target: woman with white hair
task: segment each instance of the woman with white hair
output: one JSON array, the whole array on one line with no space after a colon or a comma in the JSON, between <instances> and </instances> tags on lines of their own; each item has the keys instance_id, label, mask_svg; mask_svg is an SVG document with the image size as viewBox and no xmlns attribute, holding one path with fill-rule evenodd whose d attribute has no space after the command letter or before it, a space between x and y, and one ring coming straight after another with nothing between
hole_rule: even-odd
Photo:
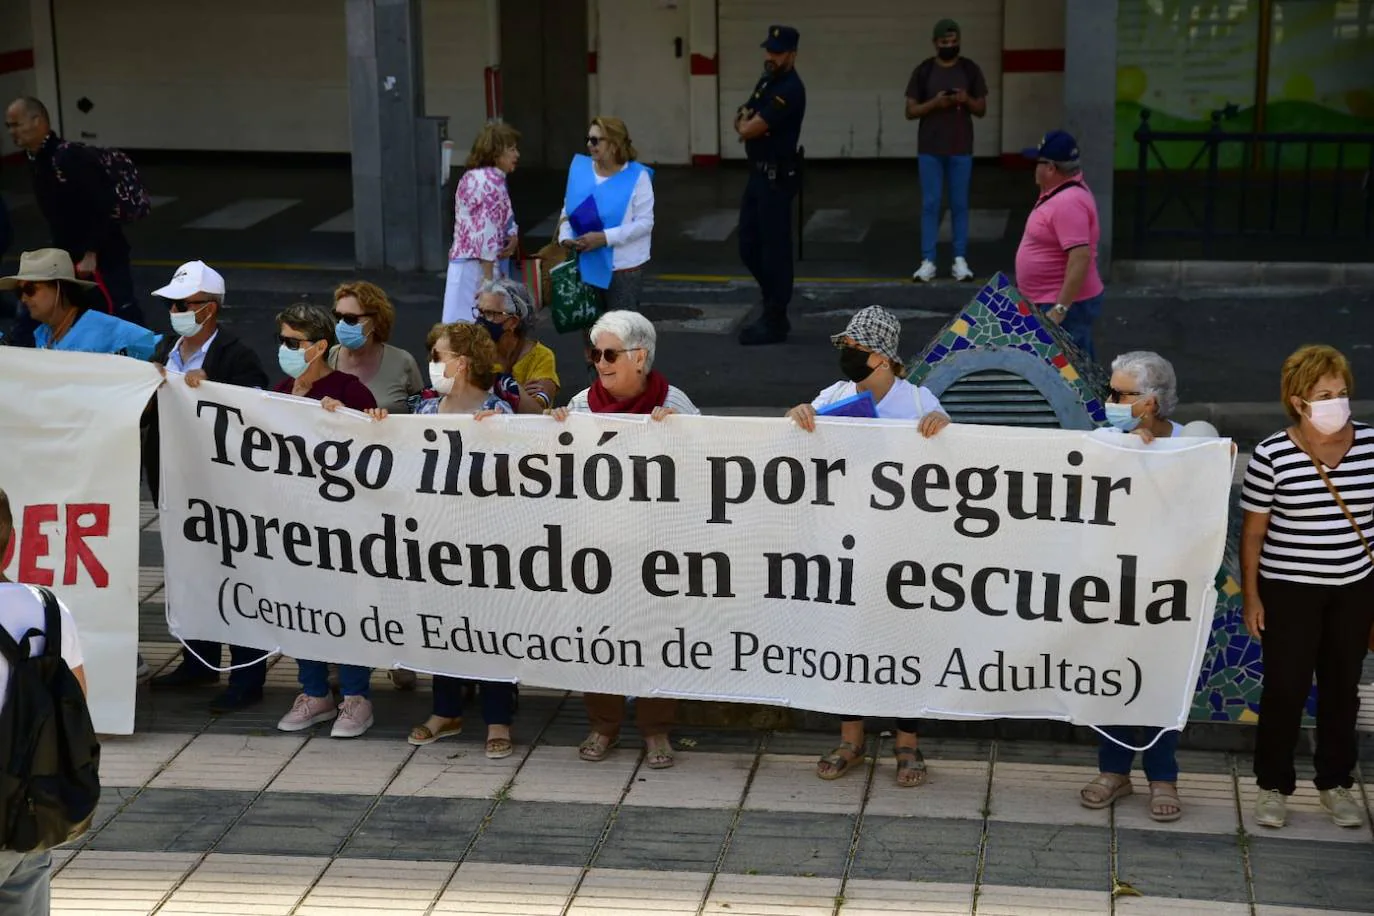
<instances>
[{"instance_id":1,"label":"woman with white hair","mask_svg":"<svg viewBox=\"0 0 1374 916\"><path fill-rule=\"evenodd\" d=\"M652 322L637 311L615 310L604 313L591 329L589 358L598 375L591 386L575 395L568 406L548 411L557 421L565 421L571 411L628 414L646 414L659 421L676 413L696 415L700 412L683 391L669 384L665 377L653 368L657 336ZM645 765L652 769L670 768L675 764L669 732L676 719L676 699L668 697L638 697L635 702L637 725L646 745ZM580 759L593 762L604 760L618 739L625 710L625 696L585 693L584 698L592 731L579 748Z\"/></svg>"},{"instance_id":2,"label":"woman with white hair","mask_svg":"<svg viewBox=\"0 0 1374 916\"><path fill-rule=\"evenodd\" d=\"M506 277L483 282L472 314L477 324L485 328L495 343L500 366L513 377L519 388L520 396L517 413L539 413L551 407L560 387L555 355L551 349L532 337L536 315L530 291L524 284Z\"/></svg>"},{"instance_id":3,"label":"woman with white hair","mask_svg":"<svg viewBox=\"0 0 1374 916\"><path fill-rule=\"evenodd\" d=\"M1080 790L1081 805L1091 809L1105 808L1134 791L1130 775L1136 754L1132 747L1149 745L1142 755L1142 764L1150 787L1149 816L1157 822L1175 821L1183 814L1177 791L1178 767L1176 753L1180 731L1121 726L1106 726L1099 741L1099 774ZM1132 351L1120 355L1113 360L1106 407L1107 421L1115 432L1133 434L1147 445L1155 439L1182 436L1217 436L1217 431L1204 421L1184 426L1169 418L1178 405L1177 379L1170 361L1152 351Z\"/></svg>"}]
</instances>

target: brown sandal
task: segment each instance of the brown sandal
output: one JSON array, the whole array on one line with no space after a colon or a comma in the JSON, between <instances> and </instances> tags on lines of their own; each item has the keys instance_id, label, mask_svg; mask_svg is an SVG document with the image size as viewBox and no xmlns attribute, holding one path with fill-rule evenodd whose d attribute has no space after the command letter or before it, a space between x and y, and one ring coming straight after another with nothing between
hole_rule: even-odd
<instances>
[{"instance_id":1,"label":"brown sandal","mask_svg":"<svg viewBox=\"0 0 1374 916\"><path fill-rule=\"evenodd\" d=\"M583 761L596 762L604 760L607 756L610 750L618 744L618 738L614 738L594 732L579 746L579 756Z\"/></svg>"},{"instance_id":2,"label":"brown sandal","mask_svg":"<svg viewBox=\"0 0 1374 916\"><path fill-rule=\"evenodd\" d=\"M666 769L675 766L675 759L670 741L667 736L654 736L646 739L646 754L645 765L651 769Z\"/></svg>"},{"instance_id":3,"label":"brown sandal","mask_svg":"<svg viewBox=\"0 0 1374 916\"><path fill-rule=\"evenodd\" d=\"M431 729L427 723L415 726L411 731L407 742L413 746L426 746L442 739L459 735L462 731L462 719L449 720L457 724L445 728L441 727L436 731Z\"/></svg>"},{"instance_id":4,"label":"brown sandal","mask_svg":"<svg viewBox=\"0 0 1374 916\"><path fill-rule=\"evenodd\" d=\"M921 751L917 748L903 746L894 748L897 763L896 780L897 785L901 787L916 787L925 784L928 778L928 770L926 762Z\"/></svg>"},{"instance_id":5,"label":"brown sandal","mask_svg":"<svg viewBox=\"0 0 1374 916\"><path fill-rule=\"evenodd\" d=\"M1101 773L1086 784L1080 791L1080 802L1084 807L1095 810L1110 807L1116 800L1133 794L1133 787L1130 777L1118 774Z\"/></svg>"},{"instance_id":6,"label":"brown sandal","mask_svg":"<svg viewBox=\"0 0 1374 916\"><path fill-rule=\"evenodd\" d=\"M510 738L502 737L490 738L485 742L485 756L489 759L503 759L512 755L513 751L513 743Z\"/></svg>"},{"instance_id":7,"label":"brown sandal","mask_svg":"<svg viewBox=\"0 0 1374 916\"><path fill-rule=\"evenodd\" d=\"M820 778L828 781L837 779L844 775L858 760L861 754L861 748L853 742L843 741L828 755L824 756L818 761L816 775ZM823 771L822 767L830 767Z\"/></svg>"},{"instance_id":8,"label":"brown sandal","mask_svg":"<svg viewBox=\"0 0 1374 916\"><path fill-rule=\"evenodd\" d=\"M1150 795L1149 815L1153 821L1164 823L1178 820L1182 814L1182 809L1179 798L1176 784L1165 782L1152 782L1149 785ZM1172 807L1173 811L1165 810Z\"/></svg>"}]
</instances>

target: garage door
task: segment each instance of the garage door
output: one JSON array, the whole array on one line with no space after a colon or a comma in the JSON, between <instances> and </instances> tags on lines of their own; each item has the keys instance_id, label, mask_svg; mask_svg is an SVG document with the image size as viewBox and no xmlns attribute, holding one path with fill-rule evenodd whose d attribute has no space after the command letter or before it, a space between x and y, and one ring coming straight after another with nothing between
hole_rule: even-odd
<instances>
[{"instance_id":1,"label":"garage door","mask_svg":"<svg viewBox=\"0 0 1374 916\"><path fill-rule=\"evenodd\" d=\"M808 158L888 158L915 157L917 125L904 119L904 91L913 68L932 53L931 31L937 20L949 16L961 22L963 53L982 67L990 90L987 116L976 123L974 154L994 157L1000 155L1002 20L1002 0L859 0L719 0L719 54L721 107L722 156L742 159L743 147L733 140L732 115L747 98L762 71L761 42L770 24L791 24L802 33L797 68L806 85L807 107L802 136Z\"/></svg>"},{"instance_id":2,"label":"garage door","mask_svg":"<svg viewBox=\"0 0 1374 916\"><path fill-rule=\"evenodd\" d=\"M236 0L232 3L187 3L174 0L65 0L55 6L55 30L63 126L68 137L124 148L253 151L345 152L350 148L344 0ZM428 0L422 5L427 110L451 117L450 132L463 147L486 117L482 78L486 44L486 15L483 0Z\"/></svg>"}]
</instances>

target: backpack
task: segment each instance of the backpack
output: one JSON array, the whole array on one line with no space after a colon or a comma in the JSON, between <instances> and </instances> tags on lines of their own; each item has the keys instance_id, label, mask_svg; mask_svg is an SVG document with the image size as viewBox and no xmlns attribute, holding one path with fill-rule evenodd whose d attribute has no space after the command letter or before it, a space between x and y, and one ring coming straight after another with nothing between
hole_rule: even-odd
<instances>
[{"instance_id":1,"label":"backpack","mask_svg":"<svg viewBox=\"0 0 1374 916\"><path fill-rule=\"evenodd\" d=\"M45 631L30 630L17 642L0 626L0 650L10 667L8 687L0 717L0 849L22 853L40 852L73 840L89 830L100 794L99 769L100 747L79 682L61 656L61 615L56 597L46 589L39 589L44 607ZM30 656L33 636L45 636L46 644L42 655Z\"/></svg>"},{"instance_id":2,"label":"backpack","mask_svg":"<svg viewBox=\"0 0 1374 916\"><path fill-rule=\"evenodd\" d=\"M74 149L92 156L111 184L114 192L115 204L112 216L119 223L130 223L146 217L151 212L151 199L133 162L125 153L117 149L96 147L65 140L59 144L58 150ZM59 171L58 178L65 181Z\"/></svg>"},{"instance_id":3,"label":"backpack","mask_svg":"<svg viewBox=\"0 0 1374 916\"><path fill-rule=\"evenodd\" d=\"M928 101L931 97L929 91L929 79L935 65L935 58L927 58L918 67L915 74L918 94L918 102ZM971 90L975 82L975 66L968 59L961 56L957 61L957 64L963 72Z\"/></svg>"}]
</instances>

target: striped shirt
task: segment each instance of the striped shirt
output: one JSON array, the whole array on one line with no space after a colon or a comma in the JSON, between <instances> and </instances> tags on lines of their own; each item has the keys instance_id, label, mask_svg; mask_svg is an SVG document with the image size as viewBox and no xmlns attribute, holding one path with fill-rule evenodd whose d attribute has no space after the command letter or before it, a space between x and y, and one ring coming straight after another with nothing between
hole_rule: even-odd
<instances>
[{"instance_id":1,"label":"striped shirt","mask_svg":"<svg viewBox=\"0 0 1374 916\"><path fill-rule=\"evenodd\" d=\"M1245 473L1240 500L1243 510L1270 515L1260 560L1260 574L1268 578L1315 585L1343 585L1365 578L1374 566L1359 537L1327 488L1310 459L1284 431L1267 437L1256 448ZM1336 468L1324 468L1366 537L1374 543L1374 427L1356 422L1352 446Z\"/></svg>"}]
</instances>

